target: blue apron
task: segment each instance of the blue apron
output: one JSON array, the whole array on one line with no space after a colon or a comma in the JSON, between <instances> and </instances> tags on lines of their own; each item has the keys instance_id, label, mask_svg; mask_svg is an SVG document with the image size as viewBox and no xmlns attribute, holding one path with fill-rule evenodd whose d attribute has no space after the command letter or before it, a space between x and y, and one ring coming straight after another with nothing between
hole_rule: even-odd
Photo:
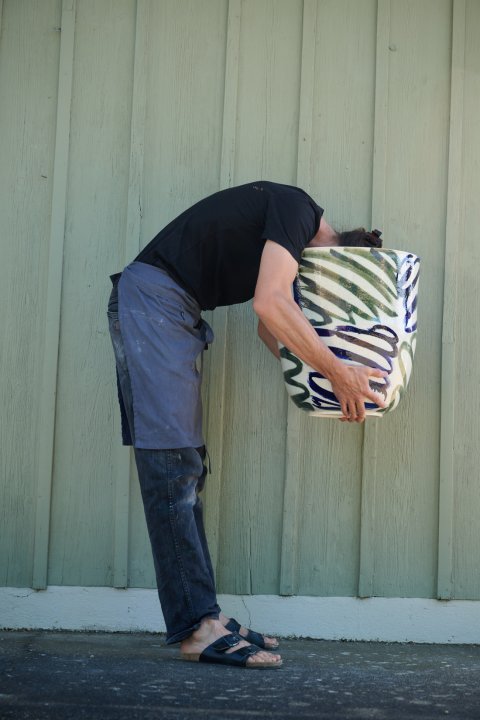
<instances>
[{"instance_id":1,"label":"blue apron","mask_svg":"<svg viewBox=\"0 0 480 720\"><path fill-rule=\"evenodd\" d=\"M203 351L213 340L212 328L202 319L199 304L162 269L141 262L133 262L124 269L118 283L118 318L130 380L133 403L133 429L123 424L123 442L144 449L171 449L185 447L199 447L205 444L202 429L201 372L197 362Z\"/></svg>"}]
</instances>

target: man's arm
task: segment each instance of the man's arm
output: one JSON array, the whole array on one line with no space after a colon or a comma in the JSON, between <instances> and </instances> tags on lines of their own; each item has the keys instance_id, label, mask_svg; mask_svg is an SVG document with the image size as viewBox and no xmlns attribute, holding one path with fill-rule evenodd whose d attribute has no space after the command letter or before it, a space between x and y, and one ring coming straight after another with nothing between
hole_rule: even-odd
<instances>
[{"instance_id":1,"label":"man's arm","mask_svg":"<svg viewBox=\"0 0 480 720\"><path fill-rule=\"evenodd\" d=\"M253 304L254 310L270 335L277 339L305 362L323 375L331 382L333 391L339 401L344 418L353 421L362 422L365 417L365 398L383 407L384 403L380 395L374 392L369 385L369 377L384 377L388 374L382 371L365 367L347 366L339 360L321 340L305 316L292 297L291 287L297 272L298 266L294 259L286 249L274 242L267 240L262 256Z\"/></svg>"},{"instance_id":2,"label":"man's arm","mask_svg":"<svg viewBox=\"0 0 480 720\"><path fill-rule=\"evenodd\" d=\"M276 338L270 333L264 324L260 319L258 322L258 334L260 338L273 355L278 359L280 358L279 350Z\"/></svg>"}]
</instances>

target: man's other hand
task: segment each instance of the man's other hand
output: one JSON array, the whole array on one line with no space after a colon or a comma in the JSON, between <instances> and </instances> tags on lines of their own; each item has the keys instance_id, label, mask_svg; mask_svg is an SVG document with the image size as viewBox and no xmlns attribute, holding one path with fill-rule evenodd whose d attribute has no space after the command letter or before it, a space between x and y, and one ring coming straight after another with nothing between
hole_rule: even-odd
<instances>
[{"instance_id":1,"label":"man's other hand","mask_svg":"<svg viewBox=\"0 0 480 720\"><path fill-rule=\"evenodd\" d=\"M339 403L343 414L340 420L344 422L363 422L365 418L365 401L370 401L383 408L387 405L380 394L372 389L369 383L369 378L387 378L388 372L363 366L356 366L342 365L342 369L329 378L332 385L332 389Z\"/></svg>"}]
</instances>

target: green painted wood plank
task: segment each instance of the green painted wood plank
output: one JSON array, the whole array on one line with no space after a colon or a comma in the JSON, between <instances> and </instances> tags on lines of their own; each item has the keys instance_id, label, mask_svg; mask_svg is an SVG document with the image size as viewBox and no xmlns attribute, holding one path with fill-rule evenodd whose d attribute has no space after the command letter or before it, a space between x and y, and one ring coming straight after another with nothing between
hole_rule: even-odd
<instances>
[{"instance_id":1,"label":"green painted wood plank","mask_svg":"<svg viewBox=\"0 0 480 720\"><path fill-rule=\"evenodd\" d=\"M295 178L297 157L296 133L298 128L299 100L301 23L303 0L264 0L261 4L256 0L242 0L242 26L240 40L238 93L237 148L235 184L262 178L282 182L293 182ZM282 85L285 89L286 96L282 96Z\"/></svg>"},{"instance_id":2,"label":"green painted wood plank","mask_svg":"<svg viewBox=\"0 0 480 720\"><path fill-rule=\"evenodd\" d=\"M221 592L278 593L280 561L285 440L286 395L279 365L257 338L257 319L249 303L229 308L225 388L224 441L218 573L218 587ZM262 178L295 183L298 139L298 101L300 70L302 21L302 3L288 1L259 3L250 0L242 3L237 110L235 184Z\"/></svg>"},{"instance_id":3,"label":"green painted wood plank","mask_svg":"<svg viewBox=\"0 0 480 720\"><path fill-rule=\"evenodd\" d=\"M135 44L131 118L131 134L128 191L124 264L128 264L139 251L140 247L143 173L145 132L147 57L149 18L149 5L147 0L137 0L135 24ZM128 583L130 494L131 474L131 451L119 444L118 449L115 485L113 587L126 587Z\"/></svg>"},{"instance_id":4,"label":"green painted wood plank","mask_svg":"<svg viewBox=\"0 0 480 720\"><path fill-rule=\"evenodd\" d=\"M0 396L13 422L2 424L2 487L0 562L6 584L28 584L31 579L34 516L38 511L36 585L44 587L50 531L50 583L124 584L128 538L130 585L154 586L154 575L139 492L119 449L112 357L103 320L108 272L116 269L170 218L219 186L263 176L303 184L326 208L326 219L340 226L384 222L385 240L418 251L424 258L421 281L419 343L412 384L399 410L376 425L376 445L365 428L362 484L362 429L298 416L286 429L286 400L276 363L254 342L255 320L249 305L233 309L207 362L208 434L219 432L221 471L208 480L207 521L218 561L219 587L236 592L299 592L307 594L356 594L480 598L478 571L478 424L473 408L480 402L475 361L480 340L473 318L480 312L477 287L479 209L478 126L480 9L477 1L454 0L452 61L449 53L451 10L450 0L391 0L391 36L374 63L386 0L380 0L375 42L376 2L306 1L305 10L318 12L313 94L301 86L301 3L233 1L229 11L241 11L238 62L225 70L227 14L227 3L138 0L138 25L131 0L77 3L71 123L68 150L66 233L53 235L64 250L56 405L53 487L45 470L51 460L43 447L43 481L36 506L36 443L22 451L21 435L33 436L40 415L39 447L50 430L37 406L41 362L56 352L42 344L48 273L58 296L62 259L48 257L50 208L61 196L58 173L51 198L55 120L51 96L55 96L60 39L18 30L17 18L58 26L62 3L24 4L5 1L0 22L0 120L13 140L0 170L0 209L9 234L6 269L1 268L0 299L7 310L2 328L2 368L6 368ZM461 15L465 12L465 67L462 102L459 76ZM133 49L146 12L150 39ZM30 253L30 283L27 290L19 259ZM28 123L34 103L38 107L37 129ZM145 133L142 128L142 91L145 104ZM225 81L238 70L238 83Z\"/></svg>"},{"instance_id":5,"label":"green painted wood plank","mask_svg":"<svg viewBox=\"0 0 480 720\"><path fill-rule=\"evenodd\" d=\"M67 180L69 154L70 114L72 87L75 16L75 0L62 0L61 34L57 114L50 238L45 323L45 335L40 408L38 423L42 429L39 448L32 586L36 589L43 589L47 586L48 556L52 487L57 375L59 343L63 253L66 210Z\"/></svg>"},{"instance_id":6,"label":"green painted wood plank","mask_svg":"<svg viewBox=\"0 0 480 720\"><path fill-rule=\"evenodd\" d=\"M49 584L96 585L113 585L116 562L118 583L119 552L124 571L126 495L119 492L116 474L119 442L114 361L106 318L107 302L111 287L108 275L122 266L125 258L125 232L127 217L135 27L135 7L130 0L84 0L76 7L74 68L73 73L67 213L65 228L61 325L57 388L57 412L50 543ZM120 510L124 515L115 517L115 510Z\"/></svg>"},{"instance_id":7,"label":"green painted wood plank","mask_svg":"<svg viewBox=\"0 0 480 720\"><path fill-rule=\"evenodd\" d=\"M299 523L297 579L297 594L317 596L352 596L357 595L360 524L361 455L359 451L362 436L361 428L350 427L348 432L339 432L339 422L334 420L310 419L311 425L302 440L303 464L299 478L301 489L299 500Z\"/></svg>"},{"instance_id":8,"label":"green painted wood plank","mask_svg":"<svg viewBox=\"0 0 480 720\"><path fill-rule=\"evenodd\" d=\"M210 317L215 341L206 358L208 364L205 368L204 386L207 397L205 432L207 447L211 460L212 473L209 477L205 492L206 501L204 513L206 529L213 568L216 573L219 548L219 522L222 487L223 447L225 397L225 371L228 319L228 307L222 307L215 310ZM241 0L229 0L226 34L224 95L221 156L220 165L220 185L221 189L233 186L235 169L238 74L239 45L241 20Z\"/></svg>"},{"instance_id":9,"label":"green painted wood plank","mask_svg":"<svg viewBox=\"0 0 480 720\"><path fill-rule=\"evenodd\" d=\"M458 278L458 263L459 243L462 236L462 219L460 215L463 192L462 172L465 56L466 8L465 0L454 0L453 9L451 71L450 117L447 204L442 342L442 380L441 413L439 499L438 564L437 597L444 599L451 599L453 587L453 533L455 466L454 439L455 431L456 381L456 329Z\"/></svg>"},{"instance_id":10,"label":"green painted wood plank","mask_svg":"<svg viewBox=\"0 0 480 720\"><path fill-rule=\"evenodd\" d=\"M45 304L51 222L52 179L54 162L56 103L58 85L60 38L57 28L60 24L61 4L58 0L47 0L42 5L7 0L2 3L0 19L0 153L0 214L2 258L0 265L0 304L2 308L0 327L0 363L1 367L0 400L2 415L0 432L0 584L17 587L31 587L35 528L39 443L42 425L38 424L44 351Z\"/></svg>"},{"instance_id":11,"label":"green painted wood plank","mask_svg":"<svg viewBox=\"0 0 480 720\"><path fill-rule=\"evenodd\" d=\"M137 0L135 24L135 51L134 58L131 131L126 235L125 240L125 263L129 262L138 254L141 243L141 235L145 142L145 120L147 101L147 82L149 62L150 39L149 35L150 19L150 5L148 0Z\"/></svg>"},{"instance_id":12,"label":"green painted wood plank","mask_svg":"<svg viewBox=\"0 0 480 720\"><path fill-rule=\"evenodd\" d=\"M390 29L390 0L378 0L377 14L375 83L374 135L373 148L372 201L372 226L380 229L384 227L385 193L387 178L388 108L389 45ZM362 458L361 517L360 530L360 558L358 594L361 598L373 595L375 567L375 516L376 504L375 500L376 470L378 447L378 425L375 418L364 423Z\"/></svg>"},{"instance_id":13,"label":"green painted wood plank","mask_svg":"<svg viewBox=\"0 0 480 720\"><path fill-rule=\"evenodd\" d=\"M392 52L390 45L391 0L378 0L377 11L375 83L374 133L373 150L372 199L372 218L371 223L372 227L382 229L385 219L385 201L388 173L387 169L388 149L388 103L389 81L389 59Z\"/></svg>"},{"instance_id":14,"label":"green painted wood plank","mask_svg":"<svg viewBox=\"0 0 480 720\"><path fill-rule=\"evenodd\" d=\"M302 428L302 417L300 412L290 401L287 406L286 442L282 529L281 564L280 568L279 591L280 595L292 595L296 592L298 520L299 472L299 456L298 452ZM306 190L310 191L310 166L312 150L313 98L315 87L314 79L317 12L317 0L305 0L303 8L302 46L301 64L297 175L297 184Z\"/></svg>"},{"instance_id":15,"label":"green painted wood plank","mask_svg":"<svg viewBox=\"0 0 480 720\"><path fill-rule=\"evenodd\" d=\"M195 0L164 0L160 3L155 0L150 0L151 26L156 33L150 45L147 76L147 107L145 125L145 164L144 168L141 240L144 246L164 226L193 203L218 190L221 158L221 138L224 96L225 60L225 31L227 20L227 6L223 0L206 0L200 4Z\"/></svg>"},{"instance_id":16,"label":"green painted wood plank","mask_svg":"<svg viewBox=\"0 0 480 720\"><path fill-rule=\"evenodd\" d=\"M443 297L444 240L448 157L448 137L451 12L451 2L399 2L391 1L391 12L388 117L388 146L384 236L386 245L411 250L423 258L420 282L418 340L413 372L408 390L398 409L382 419L378 427L374 529L375 545L373 594L377 596L406 596L431 597L436 594L438 513L438 481L440 424L441 320L439 311Z\"/></svg>"},{"instance_id":17,"label":"green painted wood plank","mask_svg":"<svg viewBox=\"0 0 480 720\"><path fill-rule=\"evenodd\" d=\"M218 567L217 571L219 592L261 594L277 594L280 554L285 437L284 419L286 398L277 362L256 338L257 321L249 302L246 306L233 306L229 311L224 422L223 488L219 529L220 535Z\"/></svg>"},{"instance_id":18,"label":"green painted wood plank","mask_svg":"<svg viewBox=\"0 0 480 720\"><path fill-rule=\"evenodd\" d=\"M178 214L203 197L218 190L226 175L222 176L228 154L222 159L222 131L224 119L226 30L229 9L223 0L208 0L200 5L195 0L158 2L151 0L148 5L150 35L146 55L146 100L140 236L142 245L148 243L157 232ZM146 531L141 496L134 480L130 497L130 585L155 587L155 580L148 536ZM215 520L211 523L210 510L214 514L218 450L212 453L213 475L207 478L206 519L209 535L214 549ZM204 399L207 394L211 369L209 365L215 354L215 363L221 355L222 335L220 327L214 327L216 338L212 348L206 353L204 374ZM209 420L206 411L206 439L211 448L219 436L210 439ZM219 380L214 369L213 386ZM215 404L219 396L215 389L213 397ZM210 399L207 395L206 410Z\"/></svg>"},{"instance_id":19,"label":"green painted wood plank","mask_svg":"<svg viewBox=\"0 0 480 720\"><path fill-rule=\"evenodd\" d=\"M480 599L480 575L478 567L478 550L480 543L480 525L478 521L480 511L479 480L479 423L477 409L480 398L478 375L478 355L480 347L480 332L477 320L480 309L478 289L478 270L480 259L478 232L480 220L480 210L478 199L480 184L480 140L479 113L480 81L480 47L478 41L480 29L480 3L467 0L465 26L465 64L463 113L462 172L459 181L464 190L459 200L460 216L457 241L457 262L458 274L455 334L457 345L455 373L454 478L453 559L453 597L460 599Z\"/></svg>"},{"instance_id":20,"label":"green painted wood plank","mask_svg":"<svg viewBox=\"0 0 480 720\"><path fill-rule=\"evenodd\" d=\"M318 2L312 136L309 190L325 210L326 221L340 229L369 223L371 211L371 186L373 131L375 47L376 2L357 2ZM300 486L297 575L296 594L319 595L355 595L358 589L360 518L361 454L362 428L326 419L316 419L302 416L300 433L298 482Z\"/></svg>"},{"instance_id":21,"label":"green painted wood plank","mask_svg":"<svg viewBox=\"0 0 480 720\"><path fill-rule=\"evenodd\" d=\"M224 93L220 174L220 185L222 189L234 185L235 171L236 145L237 99L238 91L239 53L241 21L241 0L229 0L226 34Z\"/></svg>"},{"instance_id":22,"label":"green painted wood plank","mask_svg":"<svg viewBox=\"0 0 480 720\"><path fill-rule=\"evenodd\" d=\"M318 10L317 55L315 70L316 87L313 112L313 151L311 159L311 191L326 210L326 219L332 226L341 230L370 223L372 195L371 175L372 169L375 49L376 0L319 0Z\"/></svg>"}]
</instances>

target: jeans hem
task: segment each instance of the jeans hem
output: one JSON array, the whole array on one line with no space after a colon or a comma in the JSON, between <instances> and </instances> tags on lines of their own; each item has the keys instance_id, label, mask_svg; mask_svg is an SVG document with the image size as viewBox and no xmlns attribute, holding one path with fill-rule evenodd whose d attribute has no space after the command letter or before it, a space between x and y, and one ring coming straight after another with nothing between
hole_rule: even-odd
<instances>
[{"instance_id":1,"label":"jeans hem","mask_svg":"<svg viewBox=\"0 0 480 720\"><path fill-rule=\"evenodd\" d=\"M179 643L188 637L196 630L200 627L202 621L199 621L191 626L191 627L167 637L166 642L167 645ZM218 619L220 613L209 613L201 618L201 620L206 619L204 618Z\"/></svg>"}]
</instances>

